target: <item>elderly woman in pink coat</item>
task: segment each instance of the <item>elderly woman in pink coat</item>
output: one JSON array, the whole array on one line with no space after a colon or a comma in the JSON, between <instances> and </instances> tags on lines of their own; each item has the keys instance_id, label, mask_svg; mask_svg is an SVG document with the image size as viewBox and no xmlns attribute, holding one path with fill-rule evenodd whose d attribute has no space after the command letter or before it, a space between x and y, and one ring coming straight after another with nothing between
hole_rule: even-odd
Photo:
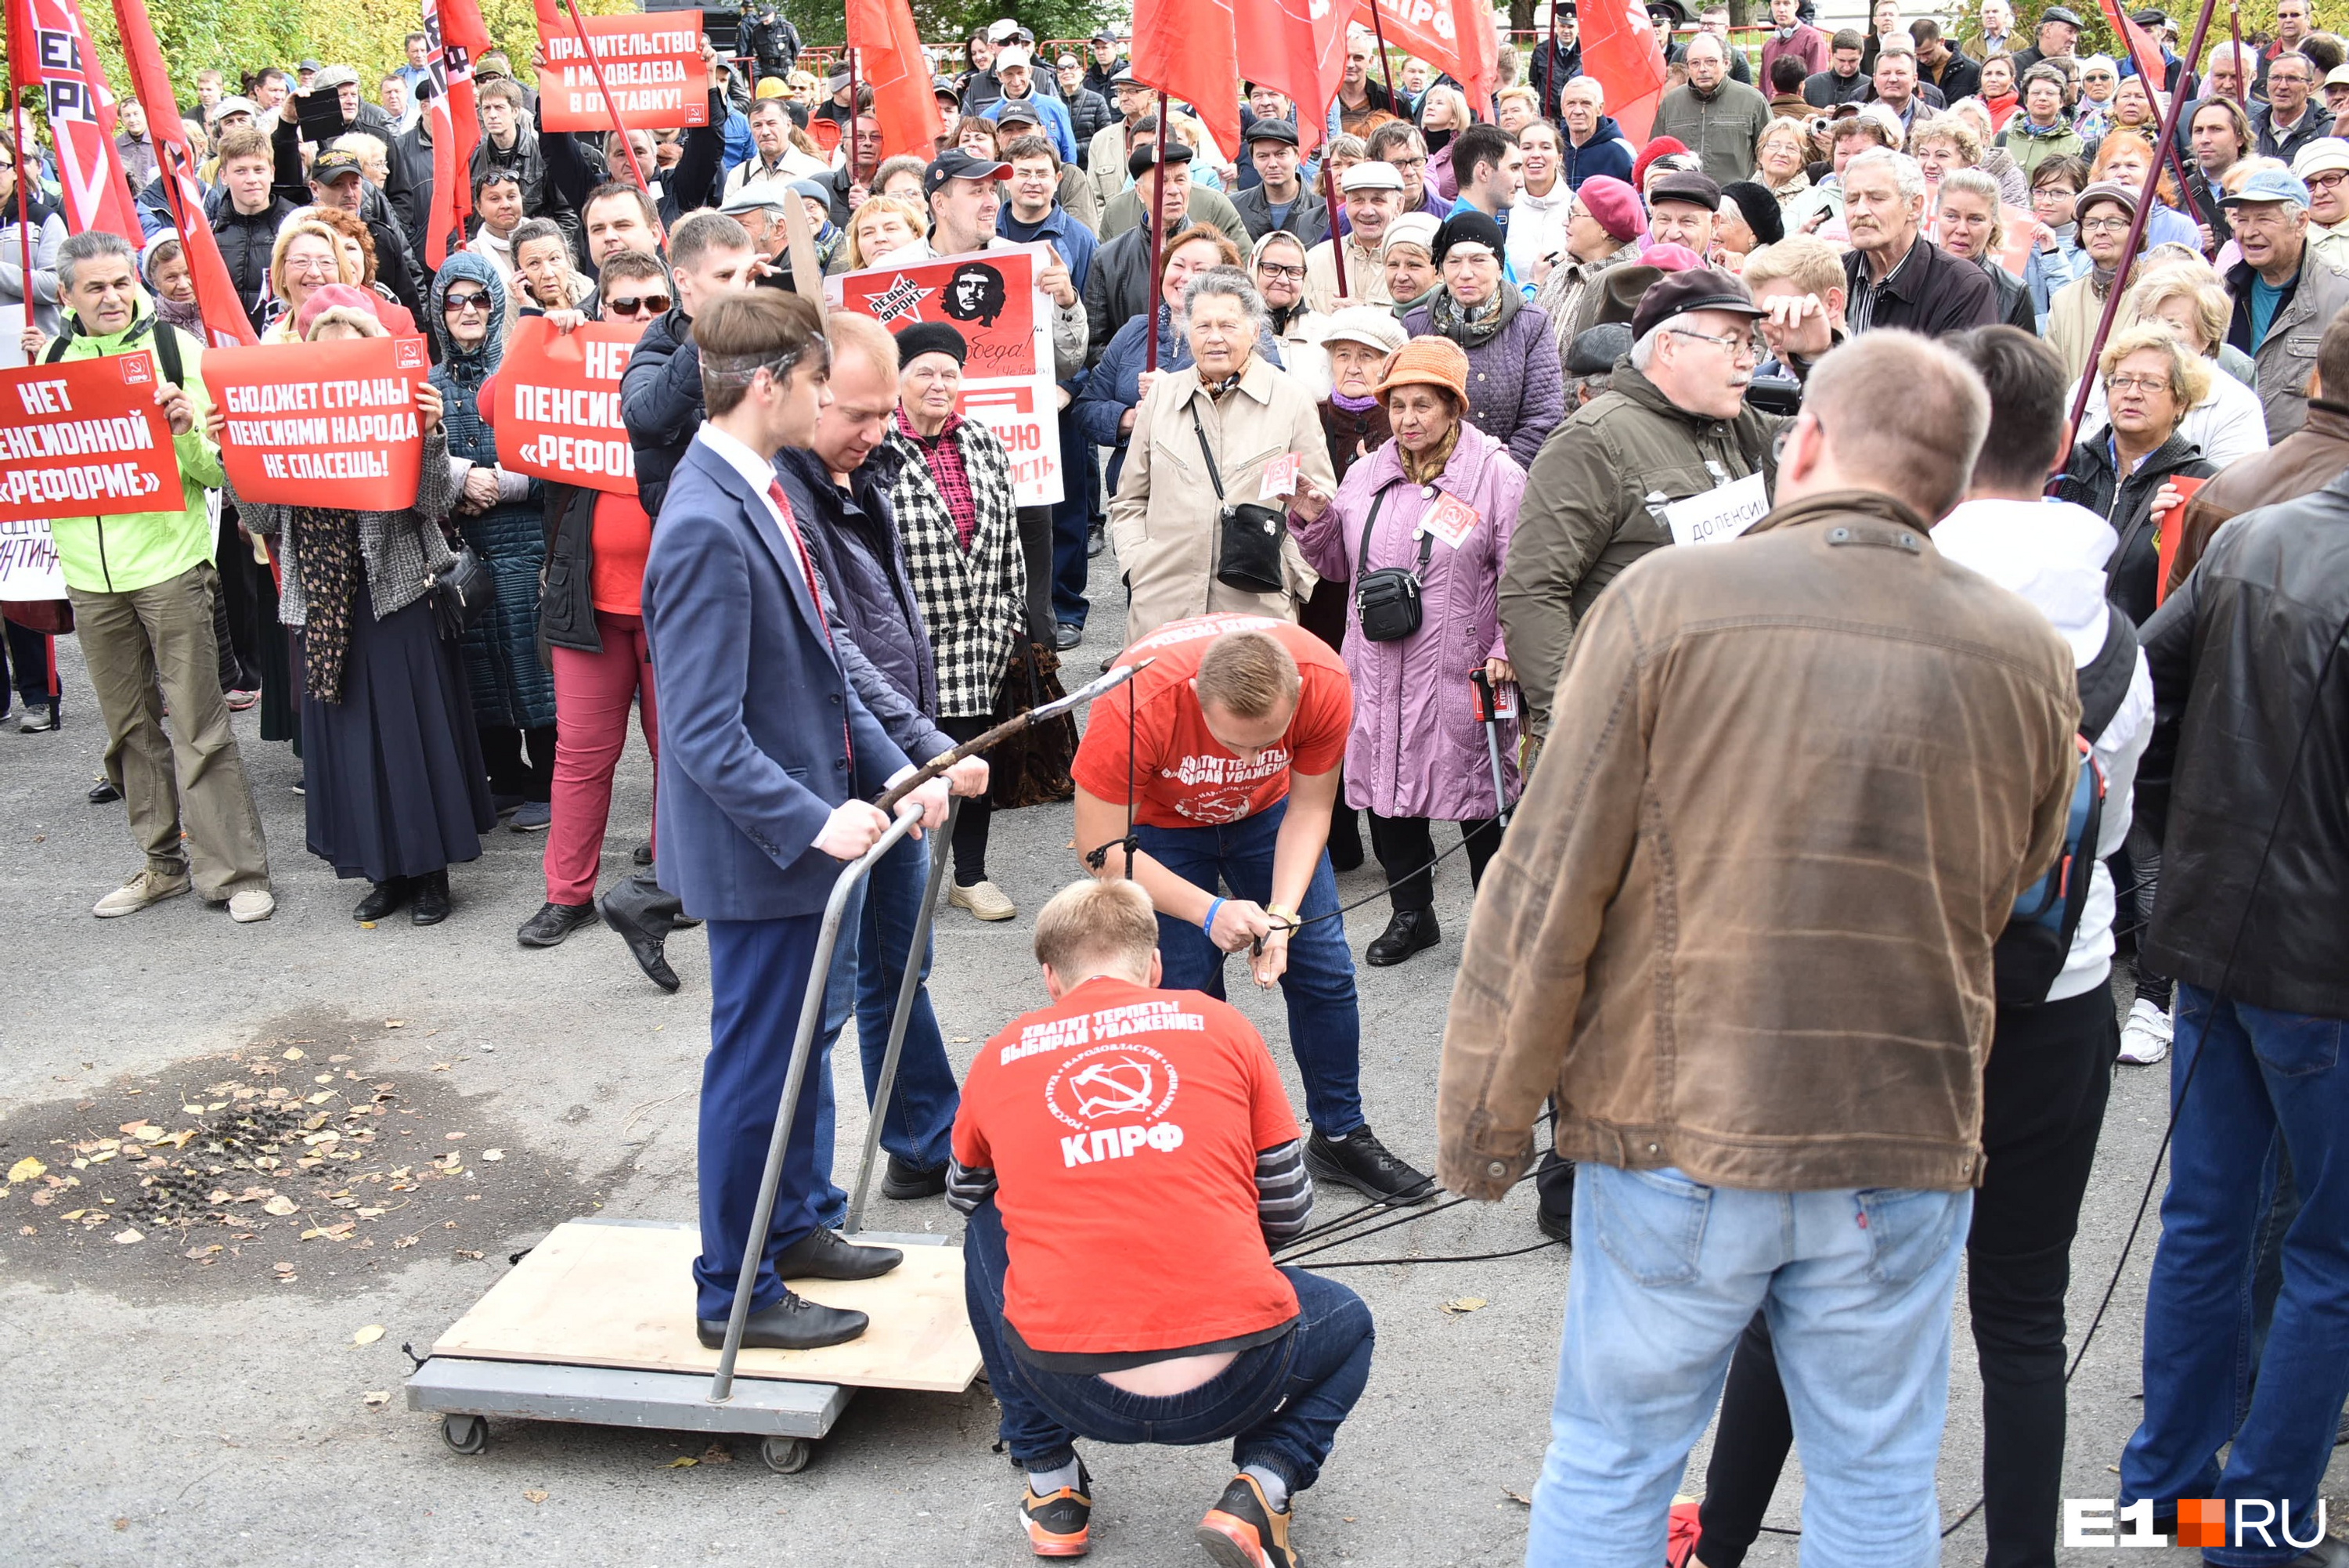
<instances>
[{"instance_id":1,"label":"elderly woman in pink coat","mask_svg":"<svg viewBox=\"0 0 2349 1568\"><path fill-rule=\"evenodd\" d=\"M1352 465L1332 498L1306 486L1292 502L1296 537L1315 570L1353 579L1343 653L1354 686L1355 707L1345 765L1347 800L1369 812L1373 848L1388 878L1393 912L1388 928L1364 953L1372 965L1394 965L1441 940L1433 903L1433 820L1460 823L1473 880L1478 880L1499 843L1499 809L1485 729L1475 712L1471 675L1482 669L1496 686L1514 681L1496 614L1496 593L1526 478L1506 448L1467 420L1469 361L1449 339L1424 335L1409 341L1390 358L1376 389L1387 410L1394 438ZM1500 738L1505 796L1517 793L1515 721L1504 719ZM1399 603L1411 597L1403 573L1417 583L1417 615Z\"/></svg>"}]
</instances>

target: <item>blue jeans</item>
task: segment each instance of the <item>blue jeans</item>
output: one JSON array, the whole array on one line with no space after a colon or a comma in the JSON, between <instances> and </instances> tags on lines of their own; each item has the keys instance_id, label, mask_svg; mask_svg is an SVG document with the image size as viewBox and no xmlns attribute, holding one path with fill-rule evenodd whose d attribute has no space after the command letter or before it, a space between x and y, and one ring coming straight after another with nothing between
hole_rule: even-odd
<instances>
[{"instance_id":1,"label":"blue jeans","mask_svg":"<svg viewBox=\"0 0 2349 1568\"><path fill-rule=\"evenodd\" d=\"M2259 1008L2181 982L2175 989L2171 1174L2162 1204L2162 1233L2148 1286L2143 1344L2144 1416L2122 1459L2122 1501L2151 1498L2165 1511L2178 1497L2270 1500L2290 1505L2289 1529L2303 1538L2313 1531L2313 1510L2349 1383L2349 1063L2342 1061L2349 1022ZM2301 1204L2282 1241L2282 1281L2263 1349L2253 1345L2255 1241L2273 1202L2279 1137ZM2299 1554L2278 1535L2272 1547L2253 1543L2205 1550L2205 1561L2232 1568L2264 1568ZM2223 1472L2216 1455L2233 1438Z\"/></svg>"},{"instance_id":2,"label":"blue jeans","mask_svg":"<svg viewBox=\"0 0 2349 1568\"><path fill-rule=\"evenodd\" d=\"M1312 1130L1330 1138L1343 1138L1363 1123L1360 1092L1360 1022L1353 965L1341 919L1312 920L1339 908L1334 873L1325 851L1319 859L1299 913L1309 922L1293 934L1281 985L1287 1006L1291 1047L1302 1077ZM1285 799L1264 811L1231 824L1175 830L1136 824L1140 848L1174 874L1204 889L1264 903L1270 903L1275 841L1288 805ZM1195 990L1223 999L1226 954L1195 925L1158 916L1164 987Z\"/></svg>"},{"instance_id":3,"label":"blue jeans","mask_svg":"<svg viewBox=\"0 0 2349 1568\"><path fill-rule=\"evenodd\" d=\"M967 1307L1001 1413L999 1434L1014 1460L1030 1471L1058 1469L1072 1460L1076 1437L1125 1444L1198 1445L1232 1438L1235 1466L1260 1465L1279 1475L1294 1492L1312 1486L1343 1422L1364 1389L1372 1356L1374 1330L1369 1309L1350 1289L1305 1271L1283 1268L1299 1300L1299 1315L1288 1334L1240 1354L1222 1374L1196 1389L1165 1398L1133 1395L1092 1376L1045 1372L1012 1357L1001 1337L1007 1233L992 1199L973 1212L964 1238Z\"/></svg>"},{"instance_id":4,"label":"blue jeans","mask_svg":"<svg viewBox=\"0 0 2349 1568\"><path fill-rule=\"evenodd\" d=\"M1734 1345L1758 1308L1771 1328L1807 1482L1803 1509L1803 1562L1890 1568L1932 1568L1940 1560L1936 1467L1945 1412L1954 1285L1972 1205L1972 1193L1876 1189L1786 1192L1704 1187L1672 1170L1634 1171L1587 1162L1578 1166L1572 1227L1578 1244L1568 1283L1551 1443L1535 1496L1526 1563L1537 1568L1651 1568L1664 1558L1668 1511L1691 1449L1713 1416Z\"/></svg>"},{"instance_id":5,"label":"blue jeans","mask_svg":"<svg viewBox=\"0 0 2349 1568\"><path fill-rule=\"evenodd\" d=\"M828 978L822 1044L827 1059L849 1016L854 1015L868 1107L877 1088L890 1026L926 885L931 840L903 840L876 863L844 913ZM882 1148L924 1171L945 1166L949 1154L951 1129L958 1108L958 1086L926 987L933 954L926 949L921 961L923 982L913 999L895 1086L883 1124ZM819 1096L818 1159L826 1178L831 1177L834 1146L834 1106L828 1072ZM844 1212L845 1197L833 1186L833 1219Z\"/></svg>"}]
</instances>

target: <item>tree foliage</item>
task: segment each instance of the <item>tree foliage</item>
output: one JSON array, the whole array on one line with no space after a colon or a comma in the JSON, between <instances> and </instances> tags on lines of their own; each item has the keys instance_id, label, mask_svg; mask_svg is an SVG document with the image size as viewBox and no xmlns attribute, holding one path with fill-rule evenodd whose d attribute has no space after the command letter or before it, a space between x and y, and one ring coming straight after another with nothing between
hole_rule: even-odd
<instances>
[{"instance_id":1,"label":"tree foliage","mask_svg":"<svg viewBox=\"0 0 2349 1568\"><path fill-rule=\"evenodd\" d=\"M1041 39L1081 39L1107 26L1123 34L1131 5L1121 0L912 0L912 11L919 35L926 43L946 44L962 41L999 17L1013 17ZM832 0L785 0L782 6L809 45L837 46L843 42L844 8Z\"/></svg>"}]
</instances>

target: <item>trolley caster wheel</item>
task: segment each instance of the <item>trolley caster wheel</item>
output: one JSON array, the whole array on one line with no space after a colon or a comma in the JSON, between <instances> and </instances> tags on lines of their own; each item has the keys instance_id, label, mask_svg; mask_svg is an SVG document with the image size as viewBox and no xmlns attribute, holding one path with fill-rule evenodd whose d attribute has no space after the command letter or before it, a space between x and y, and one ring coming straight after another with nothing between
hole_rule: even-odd
<instances>
[{"instance_id":1,"label":"trolley caster wheel","mask_svg":"<svg viewBox=\"0 0 2349 1568\"><path fill-rule=\"evenodd\" d=\"M485 1419L478 1416L451 1413L444 1416L440 1429L441 1439L453 1452L469 1457L483 1453L488 1444L488 1430Z\"/></svg>"},{"instance_id":2,"label":"trolley caster wheel","mask_svg":"<svg viewBox=\"0 0 2349 1568\"><path fill-rule=\"evenodd\" d=\"M780 1474L795 1474L808 1467L813 1456L813 1445L805 1439L770 1436L761 1440L761 1457L771 1470Z\"/></svg>"}]
</instances>

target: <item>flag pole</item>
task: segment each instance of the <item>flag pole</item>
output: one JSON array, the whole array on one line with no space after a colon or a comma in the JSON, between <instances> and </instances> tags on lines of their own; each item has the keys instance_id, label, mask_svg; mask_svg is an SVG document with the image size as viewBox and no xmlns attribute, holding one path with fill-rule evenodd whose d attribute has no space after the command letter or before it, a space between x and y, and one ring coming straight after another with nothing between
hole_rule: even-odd
<instances>
[{"instance_id":1,"label":"flag pole","mask_svg":"<svg viewBox=\"0 0 2349 1568\"><path fill-rule=\"evenodd\" d=\"M1392 79L1392 71L1376 0L1371 0L1370 7L1382 78L1390 98L1389 111L1400 114Z\"/></svg>"},{"instance_id":2,"label":"flag pole","mask_svg":"<svg viewBox=\"0 0 2349 1568\"><path fill-rule=\"evenodd\" d=\"M857 49L853 40L847 40L844 29L843 55L846 62L850 98L846 129L844 162L852 186L857 181L855 143L858 115L858 92Z\"/></svg>"},{"instance_id":3,"label":"flag pole","mask_svg":"<svg viewBox=\"0 0 2349 1568\"><path fill-rule=\"evenodd\" d=\"M597 57L585 33L577 0L566 0L573 31L613 120L623 152L638 188L649 194L650 187L630 143L616 101L609 92Z\"/></svg>"},{"instance_id":4,"label":"flag pole","mask_svg":"<svg viewBox=\"0 0 2349 1568\"><path fill-rule=\"evenodd\" d=\"M1146 305L1145 369L1154 373L1158 367L1156 318L1162 289L1160 273L1165 226L1164 154L1171 135L1169 95L1164 87L1157 93L1157 141L1154 149L1154 191L1149 212L1145 216L1150 238Z\"/></svg>"},{"instance_id":5,"label":"flag pole","mask_svg":"<svg viewBox=\"0 0 2349 1568\"><path fill-rule=\"evenodd\" d=\"M1557 119L1562 93L1562 62L1557 45L1557 5L1560 0L1551 0L1549 15L1547 72L1544 116L1554 122Z\"/></svg>"},{"instance_id":6,"label":"flag pole","mask_svg":"<svg viewBox=\"0 0 2349 1568\"><path fill-rule=\"evenodd\" d=\"M2248 81L2240 26L2240 6L2236 0L2230 0L2229 14L2230 38L2232 47L2231 59L2237 77L2236 96L2239 107L2248 108Z\"/></svg>"},{"instance_id":7,"label":"flag pole","mask_svg":"<svg viewBox=\"0 0 2349 1568\"><path fill-rule=\"evenodd\" d=\"M1349 297L1343 253L1347 236L1341 233L1337 225L1340 211L1337 192L1330 160L1325 154L1319 169L1324 188L1325 202L1330 217L1329 242L1332 245L1332 261L1339 297Z\"/></svg>"},{"instance_id":8,"label":"flag pole","mask_svg":"<svg viewBox=\"0 0 2349 1568\"><path fill-rule=\"evenodd\" d=\"M2158 156L2149 162L2127 233L2121 263L2105 300L2101 315L2086 360L2086 368L2070 409L2070 423L2075 438L2093 388L2097 362L2112 329L2158 194L2158 185L2163 170L2162 160ZM2203 0L2186 59L2199 59L2212 19L2217 0ZM2170 147L2186 96L2182 92L2171 94L2160 128L2160 146Z\"/></svg>"}]
</instances>

